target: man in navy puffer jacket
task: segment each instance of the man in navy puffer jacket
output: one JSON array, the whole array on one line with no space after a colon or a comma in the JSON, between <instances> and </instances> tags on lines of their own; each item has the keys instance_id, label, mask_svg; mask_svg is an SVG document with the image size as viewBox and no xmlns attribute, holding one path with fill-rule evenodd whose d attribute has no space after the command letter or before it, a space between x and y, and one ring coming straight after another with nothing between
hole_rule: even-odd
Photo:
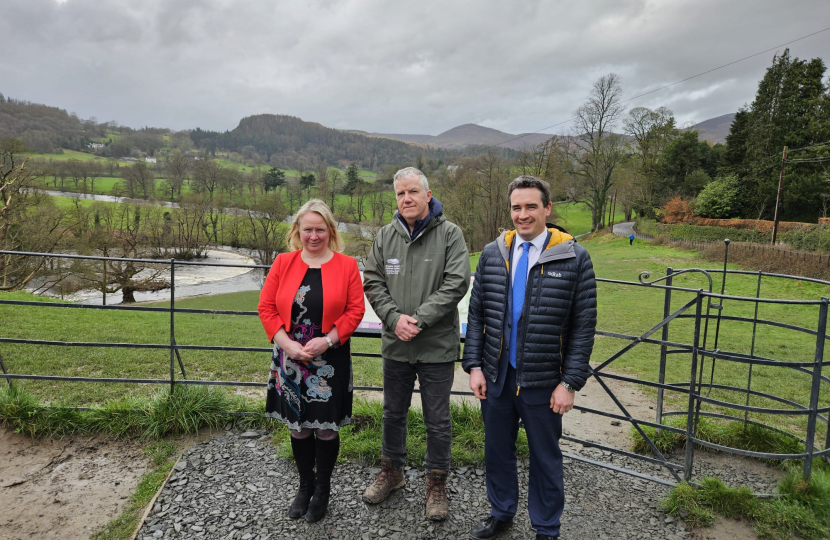
<instances>
[{"instance_id":1,"label":"man in navy puffer jacket","mask_svg":"<svg viewBox=\"0 0 830 540\"><path fill-rule=\"evenodd\" d=\"M511 214L516 230L506 232L483 249L477 268L470 302L462 367L470 374L470 388L480 400L485 429L486 483L492 513L470 532L473 539L491 538L511 524L518 505L518 482L515 445L520 417L526 430L530 451L528 510L538 539L558 538L564 499L562 455L559 446L563 415L573 408L575 390L580 390L590 375L589 360L593 345L596 325L596 285L592 264L587 251L562 229L545 223L551 211L550 188L542 179L522 175L508 186Z\"/></svg>"}]
</instances>

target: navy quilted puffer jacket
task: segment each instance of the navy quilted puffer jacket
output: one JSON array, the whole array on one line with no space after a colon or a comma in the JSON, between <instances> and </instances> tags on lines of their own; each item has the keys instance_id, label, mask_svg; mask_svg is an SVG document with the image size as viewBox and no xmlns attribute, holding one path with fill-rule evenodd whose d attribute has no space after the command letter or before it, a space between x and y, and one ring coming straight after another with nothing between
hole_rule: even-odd
<instances>
[{"instance_id":1,"label":"navy quilted puffer jacket","mask_svg":"<svg viewBox=\"0 0 830 540\"><path fill-rule=\"evenodd\" d=\"M572 236L550 227L548 241L538 261L529 271L522 317L519 321L517 359L517 385L526 388L553 388L562 380L581 390L590 374L589 361L594 341L597 313L595 277L590 257L583 247L575 243ZM505 340L510 340L509 334L505 335L505 319L508 315L509 256L516 231L506 231L495 241L484 247L477 267L470 301L462 367L469 373L470 369L480 367L488 381L496 381L499 360Z\"/></svg>"}]
</instances>

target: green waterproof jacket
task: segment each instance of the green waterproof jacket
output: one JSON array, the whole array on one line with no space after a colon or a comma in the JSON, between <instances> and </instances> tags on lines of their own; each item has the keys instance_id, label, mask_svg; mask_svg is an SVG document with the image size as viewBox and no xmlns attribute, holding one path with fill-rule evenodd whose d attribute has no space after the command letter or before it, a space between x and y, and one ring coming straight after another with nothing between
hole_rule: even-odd
<instances>
[{"instance_id":1,"label":"green waterproof jacket","mask_svg":"<svg viewBox=\"0 0 830 540\"><path fill-rule=\"evenodd\" d=\"M382 322L382 354L384 358L398 361L438 363L456 361L460 355L460 327L457 306L468 290L471 275L468 251L461 230L439 213L413 241L396 214L391 222L381 229L375 239L364 269L364 291L373 309ZM394 331L401 313L416 318L421 332L409 342L400 341Z\"/></svg>"}]
</instances>

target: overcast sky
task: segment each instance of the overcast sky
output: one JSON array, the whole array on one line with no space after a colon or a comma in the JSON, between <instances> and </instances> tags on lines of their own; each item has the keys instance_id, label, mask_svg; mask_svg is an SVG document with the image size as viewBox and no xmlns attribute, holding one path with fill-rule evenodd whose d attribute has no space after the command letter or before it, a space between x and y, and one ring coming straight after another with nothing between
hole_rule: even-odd
<instances>
[{"instance_id":1,"label":"overcast sky","mask_svg":"<svg viewBox=\"0 0 830 540\"><path fill-rule=\"evenodd\" d=\"M626 99L830 26L830 0L785 2L768 0L612 0L566 1L492 0L399 2L386 0L3 0L0 12L0 91L8 96L58 106L81 116L136 127L147 125L174 128L233 129L242 117L263 113L288 114L331 127L391 133L419 133L435 135L460 124L475 123L512 133L531 132L568 119L585 99L594 80L611 71L620 74ZM733 112L752 100L757 84L775 53L771 52L633 101L627 106L670 107L682 124ZM801 58L830 57L829 31L789 45L793 55ZM560 133L564 126L547 131Z\"/></svg>"}]
</instances>

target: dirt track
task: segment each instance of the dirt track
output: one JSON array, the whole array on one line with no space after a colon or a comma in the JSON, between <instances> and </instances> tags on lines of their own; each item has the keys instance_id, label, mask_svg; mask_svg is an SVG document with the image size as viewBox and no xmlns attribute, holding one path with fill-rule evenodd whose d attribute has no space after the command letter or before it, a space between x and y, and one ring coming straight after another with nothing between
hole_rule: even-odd
<instances>
[{"instance_id":1,"label":"dirt track","mask_svg":"<svg viewBox=\"0 0 830 540\"><path fill-rule=\"evenodd\" d=\"M0 540L35 539L59 539L74 540L88 537L118 515L149 464L137 443L129 441L115 441L98 437L76 437L59 440L34 440L14 434L6 429L0 429L0 506L2 513L0 520Z\"/></svg>"}]
</instances>

